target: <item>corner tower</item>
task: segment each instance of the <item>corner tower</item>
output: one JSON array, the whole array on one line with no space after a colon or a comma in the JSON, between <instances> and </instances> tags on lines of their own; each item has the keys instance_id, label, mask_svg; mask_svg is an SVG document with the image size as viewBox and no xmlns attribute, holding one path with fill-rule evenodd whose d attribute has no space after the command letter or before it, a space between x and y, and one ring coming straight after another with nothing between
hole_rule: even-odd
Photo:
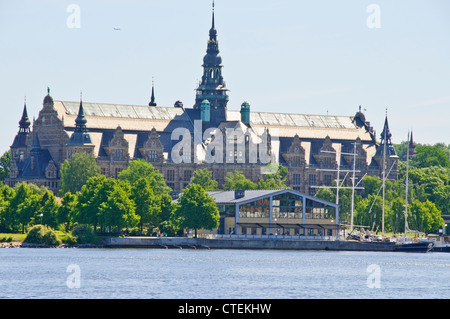
<instances>
[{"instance_id":1,"label":"corner tower","mask_svg":"<svg viewBox=\"0 0 450 319\"><path fill-rule=\"evenodd\" d=\"M27 114L26 101L24 103L23 113L20 121L19 122L19 131L14 140L10 148L11 150L11 159L14 161L18 161L22 162L25 158L27 156L27 152L28 148L27 143L28 136L30 133L30 126L31 124Z\"/></svg>"},{"instance_id":2,"label":"corner tower","mask_svg":"<svg viewBox=\"0 0 450 319\"><path fill-rule=\"evenodd\" d=\"M201 105L204 100L208 100L210 104L210 117L211 125L216 126L222 122L226 121L227 104L229 99L228 94L228 90L223 79L222 72L222 59L219 53L217 35L217 31L215 28L214 3L213 1L212 10L212 26L209 32L209 38L207 48L207 52L203 60L203 74L202 79L196 91L195 109L200 109Z\"/></svg>"},{"instance_id":3,"label":"corner tower","mask_svg":"<svg viewBox=\"0 0 450 319\"><path fill-rule=\"evenodd\" d=\"M75 121L75 129L67 144L67 154L66 158L70 160L73 154L81 152L86 152L84 153L90 154L93 152L94 146L92 143L91 138L89 134L86 126L87 122L84 112L81 95L80 97L80 102L79 109L77 117Z\"/></svg>"}]
</instances>

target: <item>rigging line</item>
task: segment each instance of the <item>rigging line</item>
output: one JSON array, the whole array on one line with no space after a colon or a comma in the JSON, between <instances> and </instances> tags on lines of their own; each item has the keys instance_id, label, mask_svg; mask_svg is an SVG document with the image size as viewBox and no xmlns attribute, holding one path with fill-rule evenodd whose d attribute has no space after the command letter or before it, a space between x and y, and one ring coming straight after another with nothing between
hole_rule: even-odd
<instances>
[{"instance_id":1,"label":"rigging line","mask_svg":"<svg viewBox=\"0 0 450 319\"><path fill-rule=\"evenodd\" d=\"M383 187L383 183L382 185L379 189L377 194L369 210L368 214L370 214L372 210L374 204L380 192ZM389 176L390 173L396 162L397 161L394 161L391 167L388 172L387 176Z\"/></svg>"}]
</instances>

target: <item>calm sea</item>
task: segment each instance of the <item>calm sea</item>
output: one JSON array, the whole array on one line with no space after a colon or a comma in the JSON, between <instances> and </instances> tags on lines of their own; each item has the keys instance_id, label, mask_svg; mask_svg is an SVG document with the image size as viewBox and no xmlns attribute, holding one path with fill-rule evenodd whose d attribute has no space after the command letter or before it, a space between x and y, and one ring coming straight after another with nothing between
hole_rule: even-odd
<instances>
[{"instance_id":1,"label":"calm sea","mask_svg":"<svg viewBox=\"0 0 450 319\"><path fill-rule=\"evenodd\" d=\"M240 250L114 249L53 249L7 248L0 250L0 298L30 299L65 298L113 299L117 298L148 299L225 299L278 299L357 298L446 299L450 298L450 253L415 253L299 251Z\"/></svg>"}]
</instances>

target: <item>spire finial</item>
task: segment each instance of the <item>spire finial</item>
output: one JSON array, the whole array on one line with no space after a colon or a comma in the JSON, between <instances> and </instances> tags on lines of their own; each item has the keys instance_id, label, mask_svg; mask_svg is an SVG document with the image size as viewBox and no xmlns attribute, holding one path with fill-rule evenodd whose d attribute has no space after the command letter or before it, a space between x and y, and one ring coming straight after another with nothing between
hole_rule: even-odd
<instances>
[{"instance_id":1,"label":"spire finial","mask_svg":"<svg viewBox=\"0 0 450 319\"><path fill-rule=\"evenodd\" d=\"M50 95L50 88L48 86L47 89L48 95Z\"/></svg>"},{"instance_id":2,"label":"spire finial","mask_svg":"<svg viewBox=\"0 0 450 319\"><path fill-rule=\"evenodd\" d=\"M214 6L215 8L214 0L212 2L212 28L215 28L214 13Z\"/></svg>"},{"instance_id":3,"label":"spire finial","mask_svg":"<svg viewBox=\"0 0 450 319\"><path fill-rule=\"evenodd\" d=\"M157 106L156 101L155 103L154 87L154 78L152 75L152 89L151 100L149 104L149 106Z\"/></svg>"}]
</instances>

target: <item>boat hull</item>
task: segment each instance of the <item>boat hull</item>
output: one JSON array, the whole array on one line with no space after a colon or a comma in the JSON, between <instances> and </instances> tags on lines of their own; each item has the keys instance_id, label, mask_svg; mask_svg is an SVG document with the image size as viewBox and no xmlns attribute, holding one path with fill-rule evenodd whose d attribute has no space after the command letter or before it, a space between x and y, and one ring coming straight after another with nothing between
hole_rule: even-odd
<instances>
[{"instance_id":1,"label":"boat hull","mask_svg":"<svg viewBox=\"0 0 450 319\"><path fill-rule=\"evenodd\" d=\"M421 242L417 243L406 243L396 244L394 251L403 252L424 252L424 253L428 252L433 249L433 245L432 243L424 242Z\"/></svg>"},{"instance_id":2,"label":"boat hull","mask_svg":"<svg viewBox=\"0 0 450 319\"><path fill-rule=\"evenodd\" d=\"M432 250L432 252L450 252L450 246L434 246Z\"/></svg>"}]
</instances>

